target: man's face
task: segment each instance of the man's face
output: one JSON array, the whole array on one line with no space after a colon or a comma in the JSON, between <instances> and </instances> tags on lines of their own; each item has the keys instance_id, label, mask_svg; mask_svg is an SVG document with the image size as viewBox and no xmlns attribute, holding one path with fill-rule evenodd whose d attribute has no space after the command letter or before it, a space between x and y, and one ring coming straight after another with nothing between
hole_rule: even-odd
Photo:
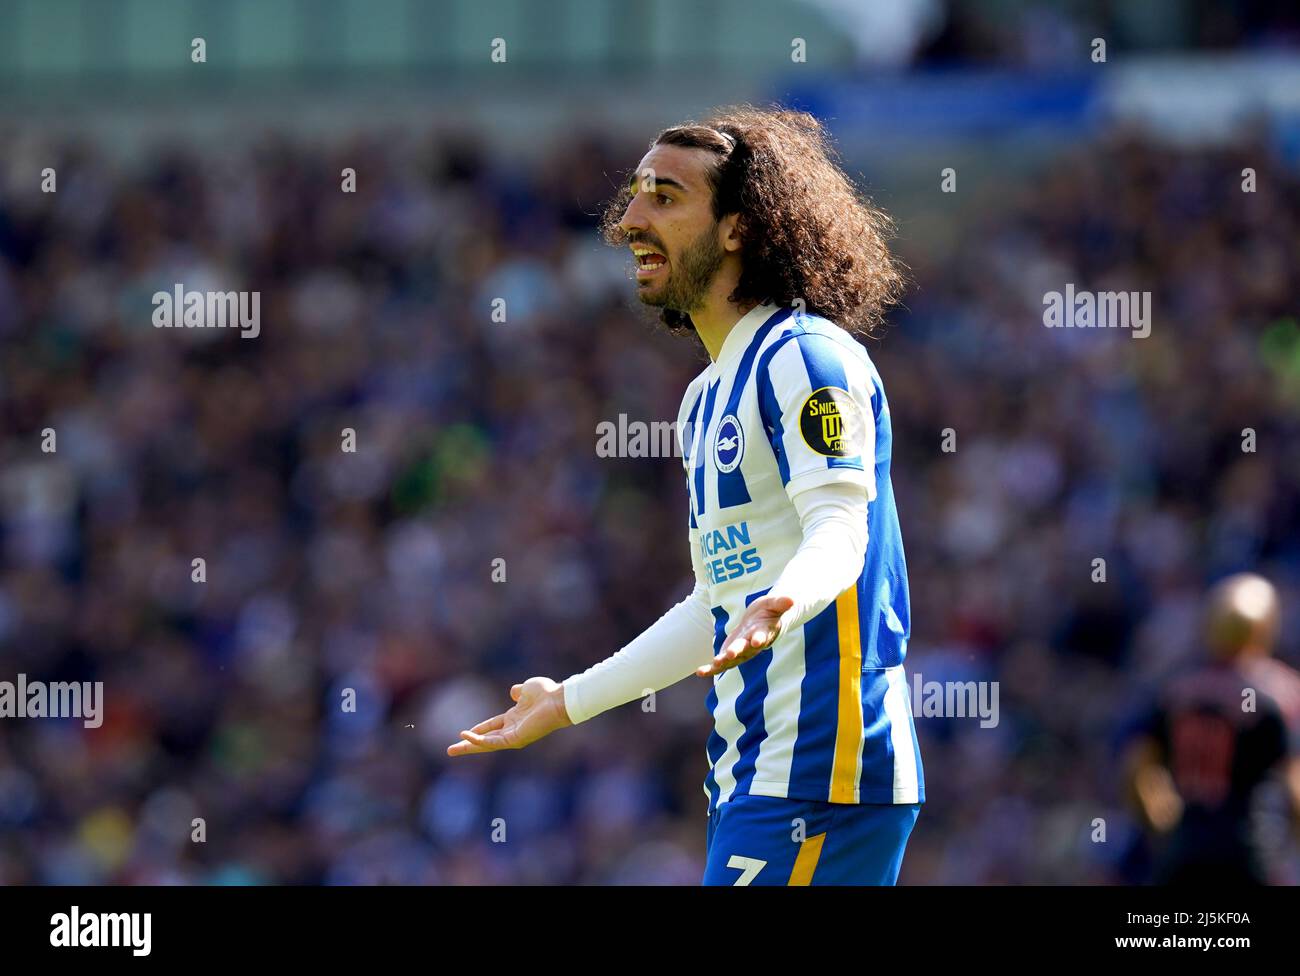
<instances>
[{"instance_id":1,"label":"man's face","mask_svg":"<svg viewBox=\"0 0 1300 976\"><path fill-rule=\"evenodd\" d=\"M706 176L712 157L707 151L668 145L656 145L643 157L632 180L633 196L619 224L634 254L638 298L645 304L687 313L700 308L725 255L718 224L712 214L712 195Z\"/></svg>"}]
</instances>

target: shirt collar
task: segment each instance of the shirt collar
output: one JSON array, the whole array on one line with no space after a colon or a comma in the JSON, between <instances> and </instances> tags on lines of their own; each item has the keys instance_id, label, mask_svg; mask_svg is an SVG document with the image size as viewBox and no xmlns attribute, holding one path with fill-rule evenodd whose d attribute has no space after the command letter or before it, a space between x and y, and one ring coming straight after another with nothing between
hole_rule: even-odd
<instances>
[{"instance_id":1,"label":"shirt collar","mask_svg":"<svg viewBox=\"0 0 1300 976\"><path fill-rule=\"evenodd\" d=\"M725 338L715 365L718 369L724 367L741 354L763 323L777 310L777 305L770 303L764 303L754 307L737 321Z\"/></svg>"}]
</instances>

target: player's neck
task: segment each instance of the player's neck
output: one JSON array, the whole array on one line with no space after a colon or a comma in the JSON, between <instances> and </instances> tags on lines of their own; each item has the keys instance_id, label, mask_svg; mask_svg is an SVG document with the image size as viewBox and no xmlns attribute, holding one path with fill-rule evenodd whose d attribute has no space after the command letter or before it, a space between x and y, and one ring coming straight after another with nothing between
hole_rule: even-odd
<instances>
[{"instance_id":1,"label":"player's neck","mask_svg":"<svg viewBox=\"0 0 1300 976\"><path fill-rule=\"evenodd\" d=\"M691 320L711 359L716 363L728 335L739 320L754 307L754 303L737 304L728 299L738 282L729 279L715 282L703 307L691 312Z\"/></svg>"}]
</instances>

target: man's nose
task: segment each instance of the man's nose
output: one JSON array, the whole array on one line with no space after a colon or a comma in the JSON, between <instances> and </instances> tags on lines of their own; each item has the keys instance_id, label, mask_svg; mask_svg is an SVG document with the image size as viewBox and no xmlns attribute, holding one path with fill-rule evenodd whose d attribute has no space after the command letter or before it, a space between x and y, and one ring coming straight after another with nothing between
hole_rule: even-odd
<instances>
[{"instance_id":1,"label":"man's nose","mask_svg":"<svg viewBox=\"0 0 1300 976\"><path fill-rule=\"evenodd\" d=\"M637 194L629 203L619 223L619 228L625 235L631 232L645 230L646 224L643 215L644 208L640 204L641 196Z\"/></svg>"}]
</instances>

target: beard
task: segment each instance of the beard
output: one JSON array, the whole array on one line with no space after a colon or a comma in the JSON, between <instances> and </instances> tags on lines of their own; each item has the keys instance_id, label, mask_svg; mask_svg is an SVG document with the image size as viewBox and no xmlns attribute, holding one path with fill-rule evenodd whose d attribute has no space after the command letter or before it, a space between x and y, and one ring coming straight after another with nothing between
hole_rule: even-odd
<instances>
[{"instance_id":1,"label":"beard","mask_svg":"<svg viewBox=\"0 0 1300 976\"><path fill-rule=\"evenodd\" d=\"M657 291L638 288L638 297L643 304L686 315L703 306L708 291L725 257L725 252L717 238L717 221L683 249L677 260L670 265L667 279Z\"/></svg>"}]
</instances>

